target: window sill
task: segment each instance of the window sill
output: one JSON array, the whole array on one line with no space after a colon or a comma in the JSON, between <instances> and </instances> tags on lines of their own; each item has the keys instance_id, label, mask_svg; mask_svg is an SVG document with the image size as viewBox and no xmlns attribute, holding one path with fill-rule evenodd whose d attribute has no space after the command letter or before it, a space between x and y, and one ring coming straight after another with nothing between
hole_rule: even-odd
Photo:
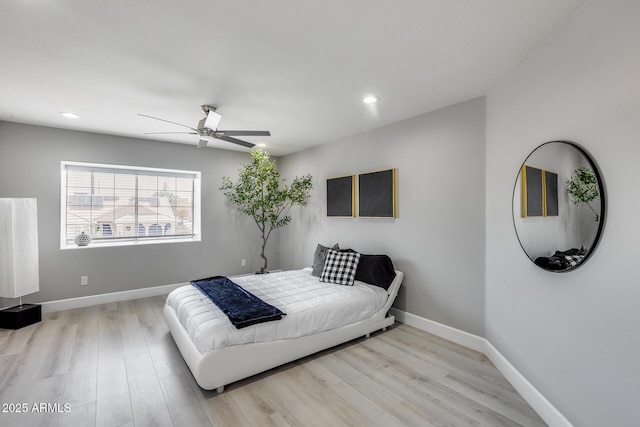
<instances>
[{"instance_id":1,"label":"window sill","mask_svg":"<svg viewBox=\"0 0 640 427\"><path fill-rule=\"evenodd\" d=\"M99 242L91 242L88 246L66 245L61 245L60 249L63 250L91 249L95 248L116 247L130 246L149 245L157 244L178 243L201 242L201 236L195 236L197 237L192 237L169 239L147 239L124 241L113 241L109 242L105 241Z\"/></svg>"}]
</instances>

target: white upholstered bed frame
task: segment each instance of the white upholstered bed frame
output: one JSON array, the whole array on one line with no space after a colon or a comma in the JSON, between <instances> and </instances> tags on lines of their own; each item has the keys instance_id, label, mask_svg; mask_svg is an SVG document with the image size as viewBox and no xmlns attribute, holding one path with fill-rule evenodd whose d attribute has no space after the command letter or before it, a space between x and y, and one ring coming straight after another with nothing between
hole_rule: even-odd
<instances>
[{"instance_id":1,"label":"white upholstered bed frame","mask_svg":"<svg viewBox=\"0 0 640 427\"><path fill-rule=\"evenodd\" d=\"M383 307L369 318L335 329L296 338L246 344L211 350L203 354L198 350L185 329L180 323L174 309L165 304L164 316L174 339L184 359L200 387L209 390L215 389L219 392L223 391L225 385L329 348L362 336L368 337L371 333L381 329L385 330L395 322L394 316L386 316L396 297L403 278L403 273L396 270L396 276L387 291L389 297Z\"/></svg>"}]
</instances>

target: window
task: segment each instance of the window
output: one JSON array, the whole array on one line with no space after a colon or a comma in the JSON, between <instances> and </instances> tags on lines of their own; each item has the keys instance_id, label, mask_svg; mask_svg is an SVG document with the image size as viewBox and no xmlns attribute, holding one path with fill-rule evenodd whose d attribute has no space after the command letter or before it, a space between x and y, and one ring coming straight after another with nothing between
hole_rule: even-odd
<instances>
[{"instance_id":1,"label":"window","mask_svg":"<svg viewBox=\"0 0 640 427\"><path fill-rule=\"evenodd\" d=\"M62 162L61 195L61 249L75 247L74 238L83 232L92 236L91 246L106 246L179 241L200 241L200 172L72 162Z\"/></svg>"}]
</instances>

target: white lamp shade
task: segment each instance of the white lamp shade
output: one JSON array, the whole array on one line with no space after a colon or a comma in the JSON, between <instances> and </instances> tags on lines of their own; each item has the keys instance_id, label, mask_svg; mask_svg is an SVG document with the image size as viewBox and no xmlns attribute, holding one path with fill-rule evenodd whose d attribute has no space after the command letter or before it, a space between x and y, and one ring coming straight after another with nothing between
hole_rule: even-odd
<instances>
[{"instance_id":1,"label":"white lamp shade","mask_svg":"<svg viewBox=\"0 0 640 427\"><path fill-rule=\"evenodd\" d=\"M0 198L0 297L11 298L16 298L39 291L38 233L37 226L37 201L33 198Z\"/></svg>"}]
</instances>

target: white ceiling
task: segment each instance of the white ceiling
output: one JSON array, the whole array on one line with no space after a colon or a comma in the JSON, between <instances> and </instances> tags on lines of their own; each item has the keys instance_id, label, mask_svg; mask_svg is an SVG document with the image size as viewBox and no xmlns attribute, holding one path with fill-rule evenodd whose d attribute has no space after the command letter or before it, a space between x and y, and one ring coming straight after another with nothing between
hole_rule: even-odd
<instances>
[{"instance_id":1,"label":"white ceiling","mask_svg":"<svg viewBox=\"0 0 640 427\"><path fill-rule=\"evenodd\" d=\"M212 104L222 114L221 129L270 130L273 136L242 138L254 142L265 142L273 155L282 155L337 140L482 95L580 9L589 0L240 0L118 0L98 1L76 0L1 0L0 5L0 120L144 138L143 132L181 131L180 127L138 116L139 112L195 127L202 116L199 105ZM192 134L153 139L196 145L199 138ZM376 94L380 101L372 106L361 103L366 94ZM216 140L208 145L235 149L235 145ZM58 113L75 112L82 117L71 121Z\"/></svg>"}]
</instances>

